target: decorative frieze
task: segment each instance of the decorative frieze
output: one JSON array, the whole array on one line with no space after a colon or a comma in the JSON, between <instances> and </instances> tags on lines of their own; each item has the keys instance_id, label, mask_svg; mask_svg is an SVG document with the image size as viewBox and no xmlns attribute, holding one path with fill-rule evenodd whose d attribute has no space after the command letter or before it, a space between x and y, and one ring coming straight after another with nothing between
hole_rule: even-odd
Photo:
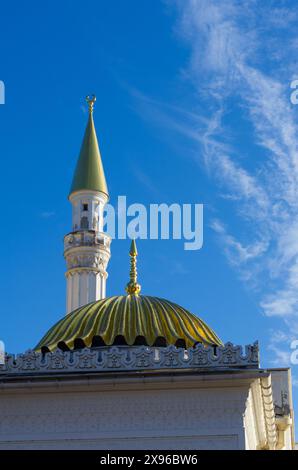
<instances>
[{"instance_id":1,"label":"decorative frieze","mask_svg":"<svg viewBox=\"0 0 298 470\"><path fill-rule=\"evenodd\" d=\"M67 313L68 313L86 304L105 298L106 294L106 289L107 267L110 257L110 249L111 237L105 233L93 230L86 229L67 234L64 238L64 255L67 267L66 275L67 285Z\"/></svg>"},{"instance_id":2,"label":"decorative frieze","mask_svg":"<svg viewBox=\"0 0 298 470\"><path fill-rule=\"evenodd\" d=\"M73 232L68 234L64 237L64 251L76 247L80 247L84 246L86 247L91 246L95 246L104 247L109 250L111 242L111 237L105 233L99 232L92 230L86 230L82 231Z\"/></svg>"},{"instance_id":3,"label":"decorative frieze","mask_svg":"<svg viewBox=\"0 0 298 470\"><path fill-rule=\"evenodd\" d=\"M100 272L104 273L108 262L106 254L94 252L96 253L92 253L77 254L79 253L71 254L65 256L67 264L67 269L70 270L78 268L94 268Z\"/></svg>"},{"instance_id":4,"label":"decorative frieze","mask_svg":"<svg viewBox=\"0 0 298 470\"><path fill-rule=\"evenodd\" d=\"M103 372L145 370L182 369L201 369L205 370L220 369L237 369L242 368L255 369L259 367L259 350L257 342L252 345L247 345L244 352L242 346L235 346L230 342L221 347L206 347L199 343L195 348L186 350L171 345L165 348L159 348L142 346L138 347L105 347L93 349L86 348L81 350L64 352L58 349L50 353L42 354L30 350L23 354L15 355L6 355L5 364L0 365L0 377L7 374L51 374L85 372Z\"/></svg>"}]
</instances>

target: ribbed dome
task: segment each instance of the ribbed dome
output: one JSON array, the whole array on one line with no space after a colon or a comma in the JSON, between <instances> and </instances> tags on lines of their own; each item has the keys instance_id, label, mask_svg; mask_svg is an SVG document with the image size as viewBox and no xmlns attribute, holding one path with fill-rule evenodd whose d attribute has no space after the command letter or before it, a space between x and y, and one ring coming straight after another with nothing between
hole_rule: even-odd
<instances>
[{"instance_id":1,"label":"ribbed dome","mask_svg":"<svg viewBox=\"0 0 298 470\"><path fill-rule=\"evenodd\" d=\"M140 295L126 295L110 297L88 304L75 310L62 319L50 329L35 348L37 350L53 350L59 347L63 349L72 349L104 345L123 344L131 345L140 344L163 346L173 344L190 347L199 342L209 345L218 345L222 344L220 340L211 328L210 328L200 319L175 303L160 298Z\"/></svg>"}]
</instances>

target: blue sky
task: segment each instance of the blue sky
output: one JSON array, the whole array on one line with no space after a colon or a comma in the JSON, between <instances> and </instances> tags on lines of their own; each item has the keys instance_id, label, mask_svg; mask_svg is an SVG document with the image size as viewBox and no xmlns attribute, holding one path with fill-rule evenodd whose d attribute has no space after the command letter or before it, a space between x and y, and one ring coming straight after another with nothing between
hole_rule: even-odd
<instances>
[{"instance_id":1,"label":"blue sky","mask_svg":"<svg viewBox=\"0 0 298 470\"><path fill-rule=\"evenodd\" d=\"M9 352L20 352L34 346L49 327L63 315L65 310L65 283L62 239L71 228L71 211L67 197L87 118L84 96L89 93L97 94L95 121L112 202L116 202L118 195L127 195L128 203L204 203L204 247L198 251L185 251L180 240L139 241L139 275L143 293L169 298L202 317L224 341L245 344L260 340L262 366L283 366L289 364L290 342L298 336L298 157L297 149L298 109L290 101L290 82L298 76L297 51L298 41L296 8L292 1L230 1L196 0L166 1L153 0L47 1L32 1L1 5L0 49L1 53L0 78L6 85L6 104L0 106L1 197L2 203L0 336ZM113 240L107 288L109 295L122 294L128 277L128 241ZM297 366L293 366L294 382L298 380Z\"/></svg>"}]
</instances>

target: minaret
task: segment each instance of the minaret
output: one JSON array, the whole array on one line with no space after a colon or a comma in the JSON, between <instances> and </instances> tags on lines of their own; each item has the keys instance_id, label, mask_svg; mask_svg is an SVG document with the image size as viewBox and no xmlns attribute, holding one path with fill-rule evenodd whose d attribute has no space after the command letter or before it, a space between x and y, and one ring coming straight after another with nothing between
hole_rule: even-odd
<instances>
[{"instance_id":1,"label":"minaret","mask_svg":"<svg viewBox=\"0 0 298 470\"><path fill-rule=\"evenodd\" d=\"M93 95L86 98L89 106L89 117L71 188L69 198L72 205L72 232L64 236L64 255L67 266L66 278L67 282L67 313L87 303L101 299L106 296L106 282L107 274L106 270L110 255L110 245L111 237L103 232L103 215L104 207L109 199L108 192L93 119L93 108L97 97Z\"/></svg>"}]
</instances>

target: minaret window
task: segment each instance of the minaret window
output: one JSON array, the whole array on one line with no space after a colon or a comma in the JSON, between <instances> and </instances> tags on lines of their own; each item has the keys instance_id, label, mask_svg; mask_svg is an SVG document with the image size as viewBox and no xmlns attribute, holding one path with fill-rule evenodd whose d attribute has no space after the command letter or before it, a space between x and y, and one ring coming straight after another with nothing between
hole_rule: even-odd
<instances>
[{"instance_id":1,"label":"minaret window","mask_svg":"<svg viewBox=\"0 0 298 470\"><path fill-rule=\"evenodd\" d=\"M85 217L85 216L81 218L81 229L89 229L88 217Z\"/></svg>"},{"instance_id":2,"label":"minaret window","mask_svg":"<svg viewBox=\"0 0 298 470\"><path fill-rule=\"evenodd\" d=\"M83 211L88 211L88 204L87 203L83 203Z\"/></svg>"}]
</instances>

